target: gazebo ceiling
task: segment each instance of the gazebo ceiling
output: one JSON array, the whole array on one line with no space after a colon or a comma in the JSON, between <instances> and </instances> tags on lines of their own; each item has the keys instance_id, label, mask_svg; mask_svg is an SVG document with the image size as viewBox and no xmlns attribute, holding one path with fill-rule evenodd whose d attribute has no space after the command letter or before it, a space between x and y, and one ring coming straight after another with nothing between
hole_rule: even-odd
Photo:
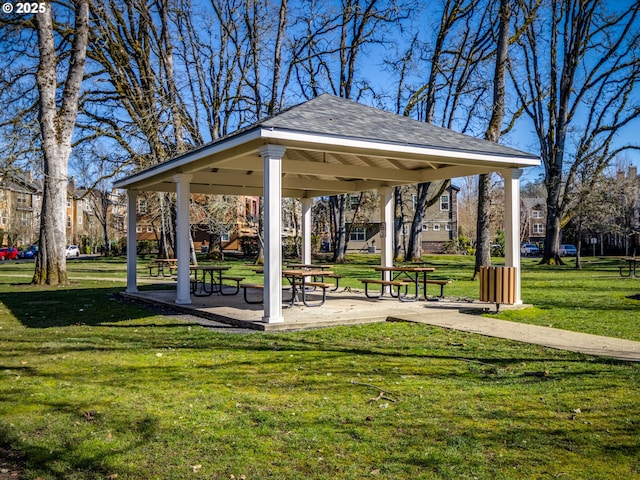
<instances>
[{"instance_id":1,"label":"gazebo ceiling","mask_svg":"<svg viewBox=\"0 0 640 480\"><path fill-rule=\"evenodd\" d=\"M193 173L190 188L192 193L263 195L263 160L258 151L262 146L270 144L285 146L286 150L282 162L282 196L303 198L362 191L386 187L445 179L539 165L539 158L530 154L329 95L323 95L186 154L117 181L115 187L145 191L176 191L174 175L180 173Z\"/></svg>"}]
</instances>

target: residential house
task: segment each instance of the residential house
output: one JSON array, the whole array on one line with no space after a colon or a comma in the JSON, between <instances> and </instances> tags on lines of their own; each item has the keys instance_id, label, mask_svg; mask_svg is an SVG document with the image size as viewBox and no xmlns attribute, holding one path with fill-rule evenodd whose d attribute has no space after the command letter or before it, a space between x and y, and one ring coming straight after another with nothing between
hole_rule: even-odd
<instances>
[{"instance_id":1,"label":"residential house","mask_svg":"<svg viewBox=\"0 0 640 480\"><path fill-rule=\"evenodd\" d=\"M421 233L422 252L427 253L441 253L448 242L455 242L458 238L458 204L457 195L460 189L450 183L433 205L428 207L422 220ZM350 233L348 245L348 251L357 252L374 252L382 245L379 212L379 208L375 207L371 212L367 220L348 224L347 229ZM403 245L407 244L413 216L417 203L416 187L412 186L404 190L402 199L405 207L401 238Z\"/></svg>"},{"instance_id":2,"label":"residential house","mask_svg":"<svg viewBox=\"0 0 640 480\"><path fill-rule=\"evenodd\" d=\"M546 231L545 231L547 219L546 210L546 201L542 198L521 198L521 231L520 238L522 243L540 243L544 242Z\"/></svg>"},{"instance_id":3,"label":"residential house","mask_svg":"<svg viewBox=\"0 0 640 480\"><path fill-rule=\"evenodd\" d=\"M42 202L41 188L33 180L30 174L25 175L13 172L0 175L0 244L9 246L24 247L31 245L37 240L39 229L39 220Z\"/></svg>"},{"instance_id":4,"label":"residential house","mask_svg":"<svg viewBox=\"0 0 640 480\"><path fill-rule=\"evenodd\" d=\"M195 251L207 251L212 241L220 240L225 251L241 251L243 247L243 239L248 236L257 240L257 229L259 210L259 198L254 196L239 196L215 197L214 204L210 203L214 197L196 194L192 196L191 209L192 237ZM150 242L146 245L154 251L161 247L162 239L162 217L158 203L158 197L152 193L138 196L136 215L136 238L138 242ZM114 202L112 209L112 220L114 224L114 228L120 238L126 238L126 210L118 202ZM117 195L117 191L112 194Z\"/></svg>"}]
</instances>

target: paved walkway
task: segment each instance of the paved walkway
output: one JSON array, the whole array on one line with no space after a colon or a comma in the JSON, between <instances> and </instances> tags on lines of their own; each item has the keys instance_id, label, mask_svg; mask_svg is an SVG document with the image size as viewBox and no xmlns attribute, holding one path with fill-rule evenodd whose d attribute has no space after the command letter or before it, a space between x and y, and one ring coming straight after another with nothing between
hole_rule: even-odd
<instances>
[{"instance_id":1,"label":"paved walkway","mask_svg":"<svg viewBox=\"0 0 640 480\"><path fill-rule=\"evenodd\" d=\"M544 346L551 348L628 361L640 362L640 342L603 336L595 335L520 323L475 315L473 321L469 320L469 314L457 312L450 312L449 314L438 317L430 316L417 316L398 318L402 320L416 322L478 334Z\"/></svg>"}]
</instances>

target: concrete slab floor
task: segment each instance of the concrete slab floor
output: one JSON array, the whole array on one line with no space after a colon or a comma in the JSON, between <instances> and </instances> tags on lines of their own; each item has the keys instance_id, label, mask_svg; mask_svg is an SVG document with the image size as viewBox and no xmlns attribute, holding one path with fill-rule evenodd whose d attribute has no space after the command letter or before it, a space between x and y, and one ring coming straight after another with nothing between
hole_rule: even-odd
<instances>
[{"instance_id":1,"label":"concrete slab floor","mask_svg":"<svg viewBox=\"0 0 640 480\"><path fill-rule=\"evenodd\" d=\"M203 325L208 326L224 324L240 328L269 332L283 332L335 326L361 324L390 321L406 321L426 324L565 350L635 362L640 361L640 342L588 334L501 320L479 315L487 311L496 311L495 304L447 298L440 301L401 302L393 298L369 299L361 291L351 290L328 293L326 303L319 307L307 307L303 305L296 305L283 309L284 323L266 323L262 321L263 308L261 304L250 305L245 302L242 294L221 296L193 297L191 305L179 305L174 302L176 290L152 290L122 295L128 298L164 307L190 315ZM526 308L531 305L501 305L500 310ZM260 295L259 290L251 295ZM287 299L287 291L282 294Z\"/></svg>"}]
</instances>

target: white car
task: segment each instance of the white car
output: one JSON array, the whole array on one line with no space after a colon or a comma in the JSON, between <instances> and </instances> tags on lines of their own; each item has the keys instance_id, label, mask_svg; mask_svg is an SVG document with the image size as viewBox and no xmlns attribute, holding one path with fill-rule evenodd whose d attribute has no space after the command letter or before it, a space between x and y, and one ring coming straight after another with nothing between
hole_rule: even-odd
<instances>
[{"instance_id":1,"label":"white car","mask_svg":"<svg viewBox=\"0 0 640 480\"><path fill-rule=\"evenodd\" d=\"M68 245L66 249L66 257L79 257L80 255L80 251L78 246L76 245Z\"/></svg>"},{"instance_id":2,"label":"white car","mask_svg":"<svg viewBox=\"0 0 640 480\"><path fill-rule=\"evenodd\" d=\"M521 255L528 256L535 256L539 254L539 248L534 244L528 243L526 243L521 246L520 252L521 250Z\"/></svg>"},{"instance_id":3,"label":"white car","mask_svg":"<svg viewBox=\"0 0 640 480\"><path fill-rule=\"evenodd\" d=\"M561 246L560 244L559 254L562 256L576 256L577 254L577 250L575 246L574 245L562 244Z\"/></svg>"}]
</instances>

